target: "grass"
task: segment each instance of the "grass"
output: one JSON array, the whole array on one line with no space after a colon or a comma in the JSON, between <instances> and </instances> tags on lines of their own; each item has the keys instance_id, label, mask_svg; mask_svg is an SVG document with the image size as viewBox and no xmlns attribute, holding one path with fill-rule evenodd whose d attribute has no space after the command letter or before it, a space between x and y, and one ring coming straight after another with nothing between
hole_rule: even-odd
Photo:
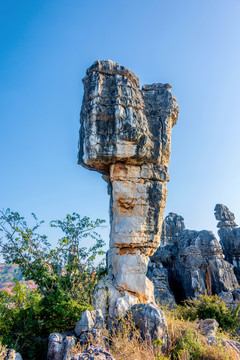
<instances>
[{"instance_id":1,"label":"grass","mask_svg":"<svg viewBox=\"0 0 240 360\"><path fill-rule=\"evenodd\" d=\"M152 343L151 341L142 339L139 331L130 318L126 319L121 319L119 327L112 332L104 328L100 330L101 334L98 339L93 337L89 339L89 344L98 345L102 346L111 353L115 360L235 360L240 359L231 348L222 346L221 338L229 338L229 334L219 331L219 339L215 345L208 345L205 337L199 331L197 324L197 320L193 321L185 320L179 316L179 309L175 310L169 310L165 308L164 310L167 320L169 335L169 347L167 353L163 354L161 350L162 341L160 339ZM82 347L78 346L72 350L72 355L78 354L84 351L88 346Z\"/></svg>"}]
</instances>

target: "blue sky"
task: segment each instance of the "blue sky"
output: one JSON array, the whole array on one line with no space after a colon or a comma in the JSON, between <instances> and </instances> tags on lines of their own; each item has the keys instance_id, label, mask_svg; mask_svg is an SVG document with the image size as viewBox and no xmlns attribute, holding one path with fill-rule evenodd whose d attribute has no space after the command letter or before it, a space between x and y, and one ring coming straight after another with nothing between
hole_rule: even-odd
<instances>
[{"instance_id":1,"label":"blue sky","mask_svg":"<svg viewBox=\"0 0 240 360\"><path fill-rule=\"evenodd\" d=\"M240 0L174 0L170 1L162 0L97 0L37 0L9 0L0 2L0 157L0 208L11 208L26 216L33 212L46 221L63 217L67 213L75 211L93 218L108 219L108 198L106 184L98 173L88 171L77 164L79 116L83 92L82 79L88 66L98 59L111 59L131 69L140 79L140 84L157 82L170 83L174 94L178 100L180 111L178 125L173 128L170 179L165 215L172 210L184 216L187 227L195 230L208 229L217 233L213 210L216 203L224 203L235 213L237 222L240 226L240 167L239 163L240 145L239 137L240 131L239 103L240 99ZM108 228L103 233L107 241Z\"/></svg>"}]
</instances>

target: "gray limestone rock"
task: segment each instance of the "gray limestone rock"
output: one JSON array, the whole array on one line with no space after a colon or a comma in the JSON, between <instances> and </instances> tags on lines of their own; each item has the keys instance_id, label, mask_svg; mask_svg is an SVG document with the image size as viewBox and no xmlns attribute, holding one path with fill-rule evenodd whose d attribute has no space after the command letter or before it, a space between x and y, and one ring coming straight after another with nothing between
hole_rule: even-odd
<instances>
[{"instance_id":1,"label":"gray limestone rock","mask_svg":"<svg viewBox=\"0 0 240 360\"><path fill-rule=\"evenodd\" d=\"M163 221L161 239L160 246L170 245L175 243L177 240L177 238L181 231L185 229L184 219L182 216L175 214L177 213L170 212Z\"/></svg>"},{"instance_id":2,"label":"gray limestone rock","mask_svg":"<svg viewBox=\"0 0 240 360\"><path fill-rule=\"evenodd\" d=\"M77 323L74 330L75 334L79 337L82 333L91 331L94 329L101 329L104 325L104 317L102 313L102 310L98 309L94 310L88 310L84 311L81 315L81 318Z\"/></svg>"},{"instance_id":3,"label":"gray limestone rock","mask_svg":"<svg viewBox=\"0 0 240 360\"><path fill-rule=\"evenodd\" d=\"M87 350L82 353L76 355L70 358L72 359L69 360L114 360L113 356L106 350L101 346L90 346Z\"/></svg>"},{"instance_id":4,"label":"gray limestone rock","mask_svg":"<svg viewBox=\"0 0 240 360\"><path fill-rule=\"evenodd\" d=\"M217 330L219 326L218 322L214 319L207 319L203 320L199 320L197 323L197 325L203 335L207 337L212 336L210 337L215 337L216 335Z\"/></svg>"},{"instance_id":5,"label":"gray limestone rock","mask_svg":"<svg viewBox=\"0 0 240 360\"><path fill-rule=\"evenodd\" d=\"M70 357L70 350L76 345L77 341L76 337L72 335L57 333L51 333L49 337L48 347L47 360L68 360Z\"/></svg>"},{"instance_id":6,"label":"gray limestone rock","mask_svg":"<svg viewBox=\"0 0 240 360\"><path fill-rule=\"evenodd\" d=\"M225 223L225 226L228 226L228 223L226 222L229 222L229 226L233 226L232 225L234 222L235 218L234 214L230 211L229 211L228 207L222 204L217 204L215 207L214 212L215 210L215 216L216 220L220 221L221 222ZM219 227L221 227L220 225ZM235 225L236 227L236 224Z\"/></svg>"},{"instance_id":7,"label":"gray limestone rock","mask_svg":"<svg viewBox=\"0 0 240 360\"><path fill-rule=\"evenodd\" d=\"M159 304L171 308L175 307L176 304L175 299L173 293L170 288L168 278L168 269L164 268L161 262L162 261L154 262L150 261L148 267L148 271L147 275L149 278L153 283L154 287L154 291L155 301Z\"/></svg>"},{"instance_id":8,"label":"gray limestone rock","mask_svg":"<svg viewBox=\"0 0 240 360\"><path fill-rule=\"evenodd\" d=\"M165 220L165 229L169 229L168 232L169 236L166 245L159 248L151 258L149 266L149 274L153 265L162 267L168 271L169 284L177 302L190 298L194 298L206 291L210 294L219 294L223 291L231 294L232 291L237 288L237 280L234 274L232 265L224 260L223 250L220 243L215 237L212 232L203 230L204 231L183 230L179 232L180 226L176 226L172 219L179 219L175 213L173 217L171 214ZM157 275L150 277L157 288ZM180 222L184 228L183 220L181 217Z\"/></svg>"},{"instance_id":9,"label":"gray limestone rock","mask_svg":"<svg viewBox=\"0 0 240 360\"><path fill-rule=\"evenodd\" d=\"M148 304L140 304L132 306L130 311L132 319L136 326L140 331L143 339L151 339L151 341L162 340L162 351L165 352L168 346L168 342L169 340L167 324L166 318L162 310L154 303Z\"/></svg>"},{"instance_id":10,"label":"gray limestone rock","mask_svg":"<svg viewBox=\"0 0 240 360\"><path fill-rule=\"evenodd\" d=\"M197 327L198 326L202 334L206 337L207 343L209 345L215 345L221 343L222 346L226 348L227 351L232 350L235 354L237 359L240 359L240 343L235 341L217 338L216 336L217 330L219 326L218 322L214 319L207 319L203 320L199 320L197 323Z\"/></svg>"},{"instance_id":11,"label":"gray limestone rock","mask_svg":"<svg viewBox=\"0 0 240 360\"><path fill-rule=\"evenodd\" d=\"M112 289L107 291L109 298L111 316L115 316L115 309L127 309L127 299L132 302L148 303L154 301L154 290L152 282L146 277L149 257L159 247L163 216L167 193L165 181L169 181L168 168L171 150L171 135L172 127L176 124L178 116L178 106L175 98L171 93L169 84L160 84L144 85L140 90L138 78L128 69L109 60L95 62L87 71L86 77L83 79L84 91L80 120L79 164L88 169L98 171L104 175L104 180L108 181L108 186L110 197L110 248L108 252L108 271ZM126 292L138 300L126 296Z\"/></svg>"},{"instance_id":12,"label":"gray limestone rock","mask_svg":"<svg viewBox=\"0 0 240 360\"><path fill-rule=\"evenodd\" d=\"M215 216L218 221L217 227L219 228L218 233L225 257L226 260L234 266L234 271L237 278L239 285L240 283L240 227L237 227L235 221L235 216L226 206L221 204L217 204L214 210L215 212Z\"/></svg>"},{"instance_id":13,"label":"gray limestone rock","mask_svg":"<svg viewBox=\"0 0 240 360\"><path fill-rule=\"evenodd\" d=\"M232 294L236 294L237 289L235 289L235 290L231 292L232 291L223 291L218 294L219 297L226 303L227 307L231 308L232 309L236 309L238 306L239 300Z\"/></svg>"}]
</instances>

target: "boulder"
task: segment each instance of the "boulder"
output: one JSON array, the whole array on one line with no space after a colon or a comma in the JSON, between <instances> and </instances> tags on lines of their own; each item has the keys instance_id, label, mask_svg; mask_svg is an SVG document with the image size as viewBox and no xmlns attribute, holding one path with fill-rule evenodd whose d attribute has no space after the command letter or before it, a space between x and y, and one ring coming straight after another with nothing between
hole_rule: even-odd
<instances>
[{"instance_id":1,"label":"boulder","mask_svg":"<svg viewBox=\"0 0 240 360\"><path fill-rule=\"evenodd\" d=\"M51 333L49 337L48 347L47 360L65 360L69 359L70 355L70 351L77 343L77 339L75 336L64 333L63 334L59 333Z\"/></svg>"},{"instance_id":2,"label":"boulder","mask_svg":"<svg viewBox=\"0 0 240 360\"><path fill-rule=\"evenodd\" d=\"M219 326L218 322L214 319L206 319L204 320L200 320L196 323L201 332L206 338L208 346L209 345L213 345L220 344L227 349L228 352L230 350L235 354L236 358L240 359L240 342L218 338L216 336L217 330Z\"/></svg>"},{"instance_id":3,"label":"boulder","mask_svg":"<svg viewBox=\"0 0 240 360\"><path fill-rule=\"evenodd\" d=\"M203 320L199 320L197 323L197 325L203 335L207 337L212 336L210 337L215 337L219 326L218 322L214 319L207 319Z\"/></svg>"},{"instance_id":4,"label":"boulder","mask_svg":"<svg viewBox=\"0 0 240 360\"><path fill-rule=\"evenodd\" d=\"M168 334L168 330L166 318L162 310L154 303L148 304L139 304L132 306L130 312L132 320L136 326L136 328L140 330L141 335L143 339L149 340L152 342L156 340L162 340L162 351L165 352L168 346L169 338Z\"/></svg>"},{"instance_id":5,"label":"boulder","mask_svg":"<svg viewBox=\"0 0 240 360\"><path fill-rule=\"evenodd\" d=\"M74 331L77 337L79 337L82 333L91 331L94 329L101 329L104 325L104 317L101 310L97 309L98 310L87 310L82 313L80 319L76 324Z\"/></svg>"},{"instance_id":6,"label":"boulder","mask_svg":"<svg viewBox=\"0 0 240 360\"><path fill-rule=\"evenodd\" d=\"M82 353L75 355L74 356L69 359L71 360L114 360L113 356L101 346L90 346L87 350Z\"/></svg>"}]
</instances>

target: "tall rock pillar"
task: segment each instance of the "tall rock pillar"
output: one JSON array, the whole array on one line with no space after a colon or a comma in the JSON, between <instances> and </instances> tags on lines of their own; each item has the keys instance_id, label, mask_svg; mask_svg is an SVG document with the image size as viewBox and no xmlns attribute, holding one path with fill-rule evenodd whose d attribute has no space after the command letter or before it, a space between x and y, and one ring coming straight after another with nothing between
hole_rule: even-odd
<instances>
[{"instance_id":1,"label":"tall rock pillar","mask_svg":"<svg viewBox=\"0 0 240 360\"><path fill-rule=\"evenodd\" d=\"M148 259L159 246L167 191L165 181L169 181L168 169L171 147L171 134L172 126L176 124L178 115L178 106L175 98L171 93L169 84L159 84L145 85L139 90L139 80L130 70L111 61L104 60L95 62L87 71L87 76L83 79L84 87L84 94L80 120L81 124L80 133L79 164L89 169L99 171L109 183L110 205L110 248L108 252L109 286L110 308L114 312L118 307L123 307L128 303L146 303L154 301L153 283L146 277Z\"/></svg>"}]
</instances>

